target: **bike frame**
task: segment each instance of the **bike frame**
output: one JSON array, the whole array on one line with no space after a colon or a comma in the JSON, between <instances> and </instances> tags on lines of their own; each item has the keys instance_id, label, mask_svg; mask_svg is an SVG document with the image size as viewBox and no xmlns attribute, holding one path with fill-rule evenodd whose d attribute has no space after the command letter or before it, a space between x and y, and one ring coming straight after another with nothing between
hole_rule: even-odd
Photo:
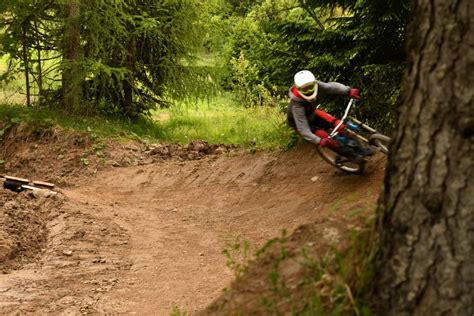
<instances>
[{"instance_id":1,"label":"bike frame","mask_svg":"<svg viewBox=\"0 0 474 316\"><path fill-rule=\"evenodd\" d=\"M345 112L343 116L338 124L331 133L329 137L332 138L338 134L339 129L342 125L346 119L351 109L351 108L355 103L356 102L354 98L351 98L346 108Z\"/></svg>"},{"instance_id":2,"label":"bike frame","mask_svg":"<svg viewBox=\"0 0 474 316\"><path fill-rule=\"evenodd\" d=\"M351 98L345 110L345 112L343 116L338 124L334 129L328 137L332 138L338 134L341 127L346 121L347 119L348 118L359 126L371 133L377 133L377 131L369 126L365 124L353 117L350 117L349 114L353 106L355 106L356 100L357 99ZM369 143L369 141L366 137L362 136L348 128L345 131L361 140L362 141L366 143Z\"/></svg>"},{"instance_id":3,"label":"bike frame","mask_svg":"<svg viewBox=\"0 0 474 316\"><path fill-rule=\"evenodd\" d=\"M347 136L348 140L340 139L335 139L336 143L340 141L342 145L346 145L354 148L358 146L361 152L360 155L354 158L355 159L342 155L346 158L341 158L341 155L334 148L328 148L317 145L317 149L322 158L330 164L343 171L354 174L363 174L365 163L366 162L365 157L372 156L374 152L364 150L369 148L380 151L384 154L388 154L389 150L387 145L390 141L390 137L384 135L378 132L374 129L358 120L349 116L349 114L356 101L354 98L351 98L348 103L343 116L340 120L338 120L336 125L329 135L330 139L335 138L342 129L344 132L343 137ZM353 142L349 145L349 141L351 138ZM359 132L363 132L363 136L359 135Z\"/></svg>"}]
</instances>

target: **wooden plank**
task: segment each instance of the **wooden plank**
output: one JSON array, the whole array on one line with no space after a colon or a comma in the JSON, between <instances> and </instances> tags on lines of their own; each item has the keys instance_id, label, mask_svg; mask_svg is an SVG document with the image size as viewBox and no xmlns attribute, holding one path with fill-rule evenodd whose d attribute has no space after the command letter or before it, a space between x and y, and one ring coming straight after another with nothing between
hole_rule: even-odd
<instances>
[{"instance_id":1,"label":"wooden plank","mask_svg":"<svg viewBox=\"0 0 474 316\"><path fill-rule=\"evenodd\" d=\"M30 182L28 179L19 178L10 176L4 176L5 179L13 182L26 183L26 184Z\"/></svg>"},{"instance_id":2,"label":"wooden plank","mask_svg":"<svg viewBox=\"0 0 474 316\"><path fill-rule=\"evenodd\" d=\"M37 189L39 189L33 186L25 185L20 186L25 189L33 190Z\"/></svg>"},{"instance_id":3,"label":"wooden plank","mask_svg":"<svg viewBox=\"0 0 474 316\"><path fill-rule=\"evenodd\" d=\"M55 186L56 185L51 183L40 181L33 181L33 185L38 186L46 187L50 188L54 188Z\"/></svg>"},{"instance_id":4,"label":"wooden plank","mask_svg":"<svg viewBox=\"0 0 474 316\"><path fill-rule=\"evenodd\" d=\"M22 185L21 187L24 189L31 190L35 197L48 197L53 196L57 194L57 192L47 189L43 189L36 187L28 185Z\"/></svg>"}]
</instances>

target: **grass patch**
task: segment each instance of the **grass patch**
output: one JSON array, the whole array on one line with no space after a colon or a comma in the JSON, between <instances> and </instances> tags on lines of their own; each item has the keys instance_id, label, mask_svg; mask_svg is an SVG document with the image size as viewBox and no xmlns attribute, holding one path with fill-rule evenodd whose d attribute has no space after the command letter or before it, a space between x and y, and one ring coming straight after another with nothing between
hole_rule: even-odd
<instances>
[{"instance_id":1,"label":"grass patch","mask_svg":"<svg viewBox=\"0 0 474 316\"><path fill-rule=\"evenodd\" d=\"M36 125L59 126L65 129L89 133L98 137L109 138L124 138L139 139L152 142L187 143L193 140L203 140L213 144L221 143L238 145L245 148L254 149L286 148L290 142L292 131L286 126L284 114L278 108L260 107L247 109L241 108L235 103L226 98L220 98L205 102L197 102L193 104L179 104L166 109L155 111L150 118L143 117L139 119L130 120L113 117L81 117L70 115L40 107L29 107L4 104L0 106L0 120L7 120L17 124L22 122Z\"/></svg>"},{"instance_id":2,"label":"grass patch","mask_svg":"<svg viewBox=\"0 0 474 316\"><path fill-rule=\"evenodd\" d=\"M9 121L13 123L26 123L31 125L48 127L59 126L63 129L87 133L97 137L110 138L123 138L149 140L161 139L162 132L159 125L155 124L150 119L141 119L134 121L103 117L78 117L43 108L35 107L28 107L17 105L0 105L0 121Z\"/></svg>"},{"instance_id":3,"label":"grass patch","mask_svg":"<svg viewBox=\"0 0 474 316\"><path fill-rule=\"evenodd\" d=\"M16 79L4 81L0 81L0 102L12 102L22 104L26 102L26 96L21 93L22 92L24 83L20 77L23 77L20 75L17 76L21 79ZM0 56L0 76L3 76L7 72L8 68L8 55Z\"/></svg>"},{"instance_id":4,"label":"grass patch","mask_svg":"<svg viewBox=\"0 0 474 316\"><path fill-rule=\"evenodd\" d=\"M242 107L228 95L227 97L223 96L207 101L198 101L192 104L177 104L167 109L161 109L153 113L153 118L158 121L162 128L164 138L172 142L185 143L193 139L199 139L214 143L236 144L249 148L286 148L291 141L292 132L286 125L286 117L279 107L258 107L246 108Z\"/></svg>"},{"instance_id":5,"label":"grass patch","mask_svg":"<svg viewBox=\"0 0 474 316\"><path fill-rule=\"evenodd\" d=\"M0 56L0 73L4 73L2 72L6 71L7 67L7 63L8 57L7 55L4 55Z\"/></svg>"}]
</instances>

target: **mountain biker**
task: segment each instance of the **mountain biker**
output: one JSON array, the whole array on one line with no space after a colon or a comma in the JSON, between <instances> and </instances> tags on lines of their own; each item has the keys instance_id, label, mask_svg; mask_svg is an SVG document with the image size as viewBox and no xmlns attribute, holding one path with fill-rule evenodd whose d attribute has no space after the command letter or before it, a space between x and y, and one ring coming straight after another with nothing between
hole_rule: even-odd
<instances>
[{"instance_id":1,"label":"mountain biker","mask_svg":"<svg viewBox=\"0 0 474 316\"><path fill-rule=\"evenodd\" d=\"M316 108L318 95L331 94L346 95L357 100L361 98L359 94L359 90L342 84L337 82L323 82L316 79L312 72L305 70L301 70L294 75L294 85L289 89L290 102L287 111L287 118L288 124L292 127L306 140L320 146L330 148L340 155L352 158L357 154L348 146L342 145L336 141L329 138L327 129L336 127L341 121L321 110Z\"/></svg>"}]
</instances>

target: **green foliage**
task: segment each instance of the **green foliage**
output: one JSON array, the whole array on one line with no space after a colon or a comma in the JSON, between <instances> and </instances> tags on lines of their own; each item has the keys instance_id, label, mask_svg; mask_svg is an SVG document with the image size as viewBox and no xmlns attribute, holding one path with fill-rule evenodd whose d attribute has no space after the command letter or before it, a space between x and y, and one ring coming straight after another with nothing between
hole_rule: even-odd
<instances>
[{"instance_id":1,"label":"green foliage","mask_svg":"<svg viewBox=\"0 0 474 316\"><path fill-rule=\"evenodd\" d=\"M177 306L173 306L173 308L170 315L173 316L185 316L189 315L189 313L185 311L181 311L181 309Z\"/></svg>"},{"instance_id":2,"label":"green foliage","mask_svg":"<svg viewBox=\"0 0 474 316\"><path fill-rule=\"evenodd\" d=\"M256 0L227 0L226 2L227 10L232 12L240 16L244 16L257 4L261 2L262 1Z\"/></svg>"},{"instance_id":3,"label":"green foliage","mask_svg":"<svg viewBox=\"0 0 474 316\"><path fill-rule=\"evenodd\" d=\"M227 259L226 264L229 269L233 272L235 277L238 278L242 276L247 270L248 264L251 258L250 251L250 243L246 240L241 241L238 237L237 240L231 243L227 243L225 248L222 252Z\"/></svg>"},{"instance_id":4,"label":"green foliage","mask_svg":"<svg viewBox=\"0 0 474 316\"><path fill-rule=\"evenodd\" d=\"M323 254L319 253L315 255L311 247L304 247L298 250L288 250L286 245L287 239L283 237L270 241L258 254L268 253L269 247L272 246L272 267L268 275L271 292L261 298L261 303L268 314L277 314L287 313L289 307L294 315L370 315L370 309L365 299L367 283L371 276L372 267L370 263L373 256L371 252L371 229L367 227L363 231L354 232L351 246L341 251L333 248ZM288 267L290 262L301 266L297 279L286 279L282 274L282 266Z\"/></svg>"},{"instance_id":5,"label":"green foliage","mask_svg":"<svg viewBox=\"0 0 474 316\"><path fill-rule=\"evenodd\" d=\"M275 97L277 88L274 85L268 88L260 81L256 78L259 78L258 71L256 65L251 65L249 61L245 57L243 51L238 58L232 58L230 62L234 80L231 82L231 86L239 97L241 105L248 108L255 105L268 106L277 106L283 102L281 98Z\"/></svg>"},{"instance_id":6,"label":"green foliage","mask_svg":"<svg viewBox=\"0 0 474 316\"><path fill-rule=\"evenodd\" d=\"M368 282L372 279L374 270L373 261L374 255L372 243L373 233L373 223L374 217L370 217L363 229L353 232L350 245L341 251L332 248L323 256L319 258L313 257L307 248L303 248L301 264L305 267L305 275L300 285L308 290L311 294L307 296L307 300L303 306L297 313L304 315L318 315L322 314L341 315L351 314L358 315L370 315L370 306L366 300L367 290L370 286Z\"/></svg>"},{"instance_id":7,"label":"green foliage","mask_svg":"<svg viewBox=\"0 0 474 316\"><path fill-rule=\"evenodd\" d=\"M87 66L88 90L87 99L94 100L112 101L113 106L107 105L108 112L120 112L128 116L135 116L140 113L145 113L160 103L165 103L165 98L170 99L201 95L209 89L202 88L207 81L207 72L205 68L193 66L194 53L201 44L199 30L194 23L200 18L199 3L192 1L156 1L102 1L98 11L96 1L88 1L84 24L90 26L82 33L87 42L84 49ZM110 41L104 42L103 38L110 38Z\"/></svg>"},{"instance_id":8,"label":"green foliage","mask_svg":"<svg viewBox=\"0 0 474 316\"><path fill-rule=\"evenodd\" d=\"M404 68L404 59L402 47L405 17L408 10L407 0L382 3L372 0L306 0L203 1L155 0L82 0L80 8L80 53L77 60L62 59L65 28L69 21L65 13L65 7L69 2L57 0L4 0L0 6L0 55L10 56L9 68L1 75L0 81L5 82L19 77L19 73L34 86L43 104L52 106L61 95L61 76L76 64L76 79L84 99L78 112L86 115L99 112L135 117L159 107L168 106L170 100L186 100L190 102L213 92L214 83L219 83L237 93L243 106L264 105L281 106L296 70L306 68L314 71L320 80L336 81L361 88L364 99L358 116L376 127L390 128L395 123L395 101L398 96L400 78ZM337 112L342 106L331 99L323 100L329 110ZM212 57L216 50L221 53L217 60ZM218 74L225 78L219 82Z\"/></svg>"},{"instance_id":9,"label":"green foliage","mask_svg":"<svg viewBox=\"0 0 474 316\"><path fill-rule=\"evenodd\" d=\"M13 1L2 1L0 8L0 56L8 56L8 67L0 76L0 83L8 83L21 77L24 81L28 80L31 87L35 85L39 94L44 90L57 85L54 79L60 60L58 54L58 37L61 32L60 28L60 24L57 19L59 7L55 1L39 0L33 1L29 0ZM33 91L22 89L28 93Z\"/></svg>"},{"instance_id":10,"label":"green foliage","mask_svg":"<svg viewBox=\"0 0 474 316\"><path fill-rule=\"evenodd\" d=\"M359 117L375 127L388 131L394 127L396 116L396 101L398 97L400 84L405 65L404 60L403 45L405 20L408 12L408 0L383 2L372 0L341 0L335 1L317 0L309 1L275 0L273 1L260 1L243 17L234 16L233 28L229 32L225 58L231 66L239 56L244 56L249 71L243 82L240 72L229 72L228 82L234 82L233 88L240 93L246 92L244 99L251 99L246 93L259 94L246 88L245 84L256 86L260 84L275 95L274 86L280 95L285 95L294 74L298 69L311 69L321 81L336 81L361 89L363 100L362 106L357 113ZM342 109L344 103L339 104L332 98L321 99L328 110L336 113Z\"/></svg>"},{"instance_id":11,"label":"green foliage","mask_svg":"<svg viewBox=\"0 0 474 316\"><path fill-rule=\"evenodd\" d=\"M19 1L3 1L0 7L0 56L8 54L13 65L0 79L4 81L17 76L19 71L25 72L25 80L33 79L44 102L51 106L59 94L48 92L62 87L56 84L66 72L74 67L76 71L73 84L81 90L85 100L78 112L85 115L96 112L115 113L130 117L136 117L160 105L165 105L167 100L201 97L212 92L212 82L209 78L209 67L196 65L197 53L201 52L207 25L200 21L206 21L211 5L203 1L157 0L150 1L130 0L80 0L79 28L80 38L79 57L73 60L64 55L63 44L67 42L68 27L72 25L65 11L70 2L57 0L50 1L42 0L34 1L23 0ZM50 69L46 70L42 68L46 63L50 62ZM50 84L47 90L44 85L47 78ZM47 99L50 94L53 98Z\"/></svg>"}]
</instances>

